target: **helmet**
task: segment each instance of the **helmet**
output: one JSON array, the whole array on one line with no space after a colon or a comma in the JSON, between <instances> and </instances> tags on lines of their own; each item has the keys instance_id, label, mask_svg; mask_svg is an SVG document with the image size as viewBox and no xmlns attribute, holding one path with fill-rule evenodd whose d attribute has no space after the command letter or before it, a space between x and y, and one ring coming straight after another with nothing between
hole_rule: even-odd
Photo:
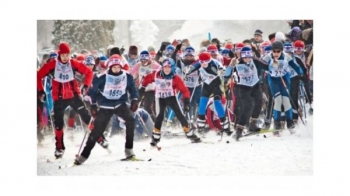
<instances>
[{"instance_id":1,"label":"helmet","mask_svg":"<svg viewBox=\"0 0 350 196\"><path fill-rule=\"evenodd\" d=\"M272 50L273 50L277 49L282 51L283 49L283 43L280 41L274 41L271 46Z\"/></svg>"},{"instance_id":2,"label":"helmet","mask_svg":"<svg viewBox=\"0 0 350 196\"><path fill-rule=\"evenodd\" d=\"M144 50L140 52L140 60L149 60L150 58L150 53L146 50Z\"/></svg>"},{"instance_id":3,"label":"helmet","mask_svg":"<svg viewBox=\"0 0 350 196\"><path fill-rule=\"evenodd\" d=\"M95 65L95 60L93 56L91 55L90 55L86 57L84 63L86 65Z\"/></svg>"},{"instance_id":4,"label":"helmet","mask_svg":"<svg viewBox=\"0 0 350 196\"><path fill-rule=\"evenodd\" d=\"M242 48L241 51L241 57L244 58L252 58L253 54L252 56L252 49L250 47L246 46Z\"/></svg>"}]
</instances>

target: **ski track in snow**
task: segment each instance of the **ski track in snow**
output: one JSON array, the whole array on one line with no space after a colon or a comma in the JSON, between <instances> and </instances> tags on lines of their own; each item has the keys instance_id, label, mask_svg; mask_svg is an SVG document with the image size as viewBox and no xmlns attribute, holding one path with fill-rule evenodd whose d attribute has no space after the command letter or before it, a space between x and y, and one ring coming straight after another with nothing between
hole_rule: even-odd
<instances>
[{"instance_id":1,"label":"ski track in snow","mask_svg":"<svg viewBox=\"0 0 350 196\"><path fill-rule=\"evenodd\" d=\"M100 146L96 144L89 158L83 165L70 168L57 169L58 167L73 163L83 137L83 132L76 133L74 142L68 139L69 133L65 134L65 140L66 150L62 160L54 160L54 141L52 136L47 136L44 145L37 148L37 175L42 176L75 176L79 175L96 176L160 176L167 175L190 176L206 175L210 176L237 175L251 175L258 176L269 175L282 176L287 175L292 176L309 175L313 174L313 124L312 116L308 116L308 131L300 121L296 134L292 135L286 130L281 133L282 137L275 137L270 133L241 138L241 141L237 142L231 137L224 136L223 141L218 142L219 136L216 136L214 132L210 132L204 140L214 142L212 143L192 143L184 137L162 138L159 144L163 150L150 149L150 140L134 141L134 150L136 157L146 160L141 162L123 162L118 159L125 158L124 151L125 139L121 136L117 136L108 140L112 153L110 154ZM50 160L49 164L46 159ZM229 139L229 143L225 142Z\"/></svg>"}]
</instances>

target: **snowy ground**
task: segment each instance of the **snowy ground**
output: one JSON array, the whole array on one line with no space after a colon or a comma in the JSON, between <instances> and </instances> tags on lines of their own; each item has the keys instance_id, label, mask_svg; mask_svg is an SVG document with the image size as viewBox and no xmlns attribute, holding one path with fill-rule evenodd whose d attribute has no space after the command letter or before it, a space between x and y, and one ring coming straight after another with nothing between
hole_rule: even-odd
<instances>
[{"instance_id":1,"label":"snowy ground","mask_svg":"<svg viewBox=\"0 0 350 196\"><path fill-rule=\"evenodd\" d=\"M313 176L313 120L311 115L308 119L308 131L300 121L296 134L292 135L287 131L282 132L282 136L278 138L269 133L265 134L266 138L262 135L243 138L238 142L227 136L222 142L218 142L219 137L212 133L207 134L206 141L212 141L212 143L201 143L193 144L187 139L182 137L167 139L163 137L159 144L163 147L161 151L151 150L149 146L149 140L139 141L134 141L134 151L137 157L147 161L141 162L122 162L118 160L124 157L124 138L120 136L109 139L110 144L110 148L113 152L109 154L97 144L88 160L81 166L59 170L58 167L72 163L79 148L80 143L83 137L82 133L76 134L74 142L68 139L66 133L65 138L66 151L62 160L54 161L54 141L52 137L46 138L44 146L37 148L37 175L44 176L86 175L93 176L109 175L124 176L138 176L142 175L149 176L163 176L167 175L190 176L207 175L211 176L224 175L246 175L263 176L268 175L309 176ZM229 143L225 142L229 139ZM48 158L51 162L47 162Z\"/></svg>"}]
</instances>

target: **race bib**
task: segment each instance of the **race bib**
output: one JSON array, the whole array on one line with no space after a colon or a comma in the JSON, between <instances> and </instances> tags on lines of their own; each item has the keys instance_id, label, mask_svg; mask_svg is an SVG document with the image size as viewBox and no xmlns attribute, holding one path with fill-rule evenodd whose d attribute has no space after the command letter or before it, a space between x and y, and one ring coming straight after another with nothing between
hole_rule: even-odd
<instances>
[{"instance_id":1,"label":"race bib","mask_svg":"<svg viewBox=\"0 0 350 196\"><path fill-rule=\"evenodd\" d=\"M119 75L120 76L115 76L107 74L106 75L106 82L104 87L103 96L107 98L108 99L115 100L120 99L120 97L126 93L127 81L127 77L126 72L123 71L123 74Z\"/></svg>"},{"instance_id":2,"label":"race bib","mask_svg":"<svg viewBox=\"0 0 350 196\"><path fill-rule=\"evenodd\" d=\"M243 85L248 86L252 86L256 84L259 80L257 72L257 70L254 63L252 62L251 61L250 65L240 64L236 65L236 67L237 73L239 77L239 82L237 83Z\"/></svg>"},{"instance_id":3,"label":"race bib","mask_svg":"<svg viewBox=\"0 0 350 196\"><path fill-rule=\"evenodd\" d=\"M71 66L70 62L63 64L58 61L56 61L56 63L54 75L54 80L58 82L63 83L69 82L73 80L74 80L74 75L73 70Z\"/></svg>"},{"instance_id":4,"label":"race bib","mask_svg":"<svg viewBox=\"0 0 350 196\"><path fill-rule=\"evenodd\" d=\"M201 77L204 82L209 85L216 77L219 77L212 74L207 73L202 67L199 69Z\"/></svg>"},{"instance_id":5,"label":"race bib","mask_svg":"<svg viewBox=\"0 0 350 196\"><path fill-rule=\"evenodd\" d=\"M281 77L285 75L289 70L289 66L287 61L285 60L279 60L275 62L273 59L271 59L269 67L269 70L271 77Z\"/></svg>"},{"instance_id":6,"label":"race bib","mask_svg":"<svg viewBox=\"0 0 350 196\"><path fill-rule=\"evenodd\" d=\"M155 78L155 89L156 89L155 93L155 97L158 98L165 98L173 96L175 96L174 91L172 85L172 79L163 79Z\"/></svg>"},{"instance_id":7,"label":"race bib","mask_svg":"<svg viewBox=\"0 0 350 196\"><path fill-rule=\"evenodd\" d=\"M196 83L198 86L198 80L199 76L197 71L195 71L185 77L184 80L185 85L190 88L192 88L196 87Z\"/></svg>"}]
</instances>

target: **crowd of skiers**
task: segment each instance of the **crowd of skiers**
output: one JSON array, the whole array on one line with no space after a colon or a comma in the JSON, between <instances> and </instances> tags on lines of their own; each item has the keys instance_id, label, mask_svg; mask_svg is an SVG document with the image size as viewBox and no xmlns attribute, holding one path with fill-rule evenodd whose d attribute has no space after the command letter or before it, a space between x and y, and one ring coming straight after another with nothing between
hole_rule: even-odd
<instances>
[{"instance_id":1,"label":"crowd of skiers","mask_svg":"<svg viewBox=\"0 0 350 196\"><path fill-rule=\"evenodd\" d=\"M254 32L254 38L237 43L233 43L228 40L222 44L219 39L206 40L201 43L200 51L196 51L187 39L170 42L163 41L158 51L151 47L146 50L139 51L137 46L131 45L126 53L123 48L109 46L106 55L99 55L85 50L78 54L72 52L68 43L61 43L56 51L44 56L37 73L38 115L37 128L38 142L45 138L41 131L45 123L52 128L55 135L55 158L61 158L65 152L64 137L65 130L73 130L76 123L85 124L89 132L84 148L75 161L78 166L88 159L96 143L107 149L109 145L104 133L111 121L111 136L121 132L123 122L125 129L125 158L132 160L135 156L133 150L134 138L151 138L151 145L156 146L161 139L163 130L173 121L178 121L186 137L193 142L201 142L201 135L211 128L216 130L220 134L233 135L238 142L246 128L247 132L258 132L262 129L269 129L273 123L273 133L276 137L286 126L293 135L296 124L303 119L300 96L304 95L306 102L311 106L313 98L312 85L313 49L312 28L301 30L299 26L293 26L289 33L277 32L269 35L269 41L263 41L262 36L263 32L258 29ZM70 107L67 122L63 122L66 109ZM77 116L80 122L76 122ZM263 126L259 125L262 120Z\"/></svg>"}]
</instances>

